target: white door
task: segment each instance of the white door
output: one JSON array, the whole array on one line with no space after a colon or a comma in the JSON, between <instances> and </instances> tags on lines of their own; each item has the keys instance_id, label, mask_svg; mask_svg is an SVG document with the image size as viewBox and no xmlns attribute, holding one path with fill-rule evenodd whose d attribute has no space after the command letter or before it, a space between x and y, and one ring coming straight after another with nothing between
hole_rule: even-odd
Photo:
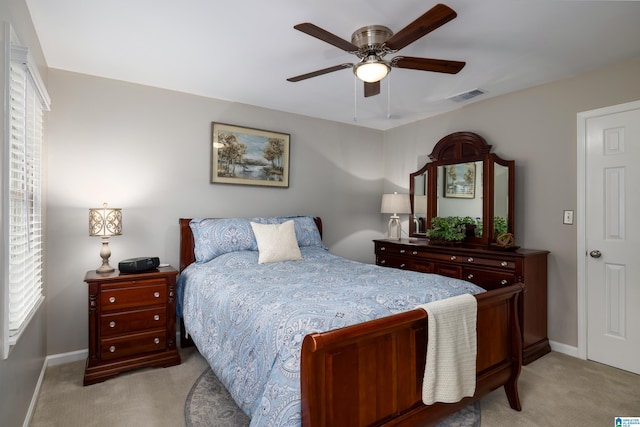
<instances>
[{"instance_id":1,"label":"white door","mask_svg":"<svg viewBox=\"0 0 640 427\"><path fill-rule=\"evenodd\" d=\"M626 108L614 109L586 119L585 173L585 222L587 326L587 358L595 361L640 374L640 103L628 103Z\"/></svg>"}]
</instances>

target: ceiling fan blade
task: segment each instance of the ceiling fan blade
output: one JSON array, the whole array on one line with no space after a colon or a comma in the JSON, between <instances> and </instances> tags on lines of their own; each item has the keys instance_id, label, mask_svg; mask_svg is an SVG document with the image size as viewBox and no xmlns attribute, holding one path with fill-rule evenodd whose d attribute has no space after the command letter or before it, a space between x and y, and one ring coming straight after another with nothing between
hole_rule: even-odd
<instances>
[{"instance_id":1,"label":"ceiling fan blade","mask_svg":"<svg viewBox=\"0 0 640 427\"><path fill-rule=\"evenodd\" d=\"M323 69L300 75L288 78L287 77L287 81L296 82L314 77L329 73L347 68L352 68L353 64L349 63L345 63L339 65L330 67Z\"/></svg>"},{"instance_id":2,"label":"ceiling fan blade","mask_svg":"<svg viewBox=\"0 0 640 427\"><path fill-rule=\"evenodd\" d=\"M457 61L435 59L414 57L407 57L399 56L393 58L390 62L391 67L428 71L453 74L458 73L466 64L465 62Z\"/></svg>"},{"instance_id":3,"label":"ceiling fan blade","mask_svg":"<svg viewBox=\"0 0 640 427\"><path fill-rule=\"evenodd\" d=\"M380 92L380 81L376 81L378 82L371 82L373 83L365 82L364 83L364 96L367 97L378 95Z\"/></svg>"},{"instance_id":4,"label":"ceiling fan blade","mask_svg":"<svg viewBox=\"0 0 640 427\"><path fill-rule=\"evenodd\" d=\"M355 45L311 23L302 23L294 26L294 28L300 31L348 52L356 52L360 49Z\"/></svg>"},{"instance_id":5,"label":"ceiling fan blade","mask_svg":"<svg viewBox=\"0 0 640 427\"><path fill-rule=\"evenodd\" d=\"M457 14L453 9L443 4L438 4L432 8L388 39L385 44L390 50L399 50L455 18Z\"/></svg>"}]
</instances>

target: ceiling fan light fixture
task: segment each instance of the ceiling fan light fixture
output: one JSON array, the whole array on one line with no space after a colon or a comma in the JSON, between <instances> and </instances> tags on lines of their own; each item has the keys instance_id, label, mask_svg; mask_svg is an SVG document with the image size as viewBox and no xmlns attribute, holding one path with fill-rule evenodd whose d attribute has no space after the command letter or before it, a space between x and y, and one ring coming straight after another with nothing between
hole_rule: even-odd
<instances>
[{"instance_id":1,"label":"ceiling fan light fixture","mask_svg":"<svg viewBox=\"0 0 640 427\"><path fill-rule=\"evenodd\" d=\"M390 72L390 66L385 62L374 56L371 56L356 64L354 68L354 72L359 79L365 82L372 83L382 80Z\"/></svg>"}]
</instances>

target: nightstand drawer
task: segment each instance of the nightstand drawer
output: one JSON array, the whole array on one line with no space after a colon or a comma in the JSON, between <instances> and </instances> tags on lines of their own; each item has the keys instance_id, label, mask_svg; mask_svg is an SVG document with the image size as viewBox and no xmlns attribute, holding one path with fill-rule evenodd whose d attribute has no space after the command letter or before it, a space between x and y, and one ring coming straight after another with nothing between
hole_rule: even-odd
<instances>
[{"instance_id":1,"label":"nightstand drawer","mask_svg":"<svg viewBox=\"0 0 640 427\"><path fill-rule=\"evenodd\" d=\"M104 311L110 311L136 307L164 304L167 302L167 288L166 283L162 280L155 281L153 280L132 282L130 287L124 287L125 283L116 288L111 288L103 287L100 297L101 309Z\"/></svg>"},{"instance_id":2,"label":"nightstand drawer","mask_svg":"<svg viewBox=\"0 0 640 427\"><path fill-rule=\"evenodd\" d=\"M100 330L102 336L108 336L127 332L165 327L166 321L166 306L162 306L145 309L100 315Z\"/></svg>"},{"instance_id":3,"label":"nightstand drawer","mask_svg":"<svg viewBox=\"0 0 640 427\"><path fill-rule=\"evenodd\" d=\"M100 353L102 360L107 360L145 353L160 351L166 349L166 329L159 329L151 331L135 334L130 334L125 337L108 338L101 340L100 347Z\"/></svg>"}]
</instances>

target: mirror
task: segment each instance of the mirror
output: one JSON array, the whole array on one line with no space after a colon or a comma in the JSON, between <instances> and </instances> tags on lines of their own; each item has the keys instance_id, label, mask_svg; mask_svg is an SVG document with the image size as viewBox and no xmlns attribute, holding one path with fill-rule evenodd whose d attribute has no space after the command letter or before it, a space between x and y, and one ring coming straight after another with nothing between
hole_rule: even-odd
<instances>
[{"instance_id":1,"label":"mirror","mask_svg":"<svg viewBox=\"0 0 640 427\"><path fill-rule=\"evenodd\" d=\"M445 137L438 142L429 156L431 160L420 169L410 175L410 193L413 212L410 224L410 237L426 237L426 230L430 228L432 218L436 216L445 217L450 216L471 217L476 223L475 230L468 234L465 241L469 244L485 245L495 242L496 236L502 232L513 232L514 226L514 161L504 160L490 152L491 146L479 135L469 132L458 132Z\"/></svg>"}]
</instances>

